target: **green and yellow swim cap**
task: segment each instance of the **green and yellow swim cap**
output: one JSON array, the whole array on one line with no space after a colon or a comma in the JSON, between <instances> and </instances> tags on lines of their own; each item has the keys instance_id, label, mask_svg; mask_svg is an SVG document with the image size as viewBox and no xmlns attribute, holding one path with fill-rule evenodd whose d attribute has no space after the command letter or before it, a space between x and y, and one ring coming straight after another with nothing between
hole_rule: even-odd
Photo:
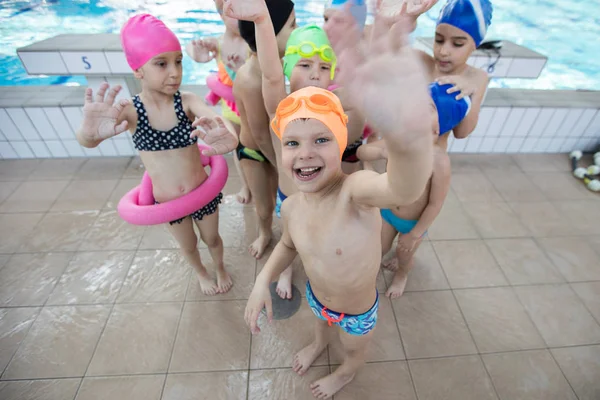
<instances>
[{"instance_id":1,"label":"green and yellow swim cap","mask_svg":"<svg viewBox=\"0 0 600 400\"><path fill-rule=\"evenodd\" d=\"M295 29L290 35L286 45L286 49L283 66L284 74L288 79L291 79L291 74L293 69L300 59L305 58L309 58L317 54L323 61L332 63L331 72L331 79L335 78L334 77L337 59L324 30L316 25L313 24Z\"/></svg>"}]
</instances>

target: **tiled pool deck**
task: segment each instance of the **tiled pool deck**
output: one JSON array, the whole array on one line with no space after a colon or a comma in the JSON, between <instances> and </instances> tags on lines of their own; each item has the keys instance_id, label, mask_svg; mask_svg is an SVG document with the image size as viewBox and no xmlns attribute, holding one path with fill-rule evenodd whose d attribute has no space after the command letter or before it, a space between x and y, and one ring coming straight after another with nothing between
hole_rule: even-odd
<instances>
[{"instance_id":1,"label":"tiled pool deck","mask_svg":"<svg viewBox=\"0 0 600 400\"><path fill-rule=\"evenodd\" d=\"M233 197L241 183L233 168L225 190L226 198L220 209L220 230L225 242L225 259L236 283L228 294L210 298L202 296L192 272L179 255L176 246L163 227L136 228L121 221L114 210L119 197L139 182L142 172L138 158L105 158L0 160L0 400L62 400L119 399L134 400L249 399L300 400L312 398L307 384L336 368L341 359L339 342L332 344L304 379L297 376L289 369L293 354L310 341L314 318L305 303L293 318L267 326L261 334L252 338L244 323L242 314L256 274L265 261L251 258L245 249L258 233L252 206L240 206ZM566 155L452 155L452 189L442 212L420 250L405 295L394 301L382 298L380 318L366 366L335 399L378 400L492 400L597 400L600 396L600 195L590 192L570 174ZM305 277L298 262L295 284L301 287ZM390 282L390 274L380 275L379 291Z\"/></svg>"}]
</instances>

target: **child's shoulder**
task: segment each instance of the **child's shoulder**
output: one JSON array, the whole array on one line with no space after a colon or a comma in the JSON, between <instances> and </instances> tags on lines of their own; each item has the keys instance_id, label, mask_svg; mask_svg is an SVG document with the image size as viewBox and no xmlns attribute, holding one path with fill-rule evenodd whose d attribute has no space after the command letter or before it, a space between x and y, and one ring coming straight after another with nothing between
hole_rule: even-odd
<instances>
[{"instance_id":1,"label":"child's shoulder","mask_svg":"<svg viewBox=\"0 0 600 400\"><path fill-rule=\"evenodd\" d=\"M484 85L488 86L487 85L489 79L489 76L487 72L479 68L478 68L468 65L468 67L465 71L465 76L467 77L478 84L478 86Z\"/></svg>"}]
</instances>

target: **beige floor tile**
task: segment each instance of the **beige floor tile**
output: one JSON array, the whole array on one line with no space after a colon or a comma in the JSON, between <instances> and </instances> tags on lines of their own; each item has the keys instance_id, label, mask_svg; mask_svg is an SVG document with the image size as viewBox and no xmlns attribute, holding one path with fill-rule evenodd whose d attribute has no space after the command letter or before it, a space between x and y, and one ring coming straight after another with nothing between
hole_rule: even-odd
<instances>
[{"instance_id":1,"label":"beige floor tile","mask_svg":"<svg viewBox=\"0 0 600 400\"><path fill-rule=\"evenodd\" d=\"M504 203L473 203L464 204L465 211L471 218L476 228L483 238L498 238L521 237L530 236L531 234L529 230L519 222L519 218L512 211L508 204Z\"/></svg>"},{"instance_id":2,"label":"beige floor tile","mask_svg":"<svg viewBox=\"0 0 600 400\"><path fill-rule=\"evenodd\" d=\"M21 181L8 182L4 182L0 181L0 204L1 204L14 193L17 188L21 185ZM1 206L0 210L2 210Z\"/></svg>"},{"instance_id":3,"label":"beige floor tile","mask_svg":"<svg viewBox=\"0 0 600 400\"><path fill-rule=\"evenodd\" d=\"M493 400L497 399L492 383L479 356L463 356L447 358L409 361L409 363L416 390L419 400Z\"/></svg>"},{"instance_id":4,"label":"beige floor tile","mask_svg":"<svg viewBox=\"0 0 600 400\"><path fill-rule=\"evenodd\" d=\"M596 235L600 234L600 212L597 211L600 204L598 200L600 197L597 193L593 193L596 198L590 200L568 201L561 201L553 203L556 207L565 217L568 223L581 233L587 235Z\"/></svg>"},{"instance_id":5,"label":"beige floor tile","mask_svg":"<svg viewBox=\"0 0 600 400\"><path fill-rule=\"evenodd\" d=\"M459 205L455 205L445 204L440 213L428 231L429 240L476 239L480 236L462 207Z\"/></svg>"},{"instance_id":6,"label":"beige floor tile","mask_svg":"<svg viewBox=\"0 0 600 400\"><path fill-rule=\"evenodd\" d=\"M548 199L552 201L561 200L584 200L588 198L589 194L583 183L576 178L571 173L565 172L558 173L527 173L528 178L543 192Z\"/></svg>"},{"instance_id":7,"label":"beige floor tile","mask_svg":"<svg viewBox=\"0 0 600 400\"><path fill-rule=\"evenodd\" d=\"M431 243L426 242L421 244L415 256L415 263L413 268L409 273L406 289L406 291L420 291L431 290L448 289L449 285L443 270ZM389 275L391 279L394 275L390 273Z\"/></svg>"},{"instance_id":8,"label":"beige floor tile","mask_svg":"<svg viewBox=\"0 0 600 400\"><path fill-rule=\"evenodd\" d=\"M529 238L517 238L513 239L499 239L485 240L491 252L497 261L511 285L541 284L546 283L557 283L564 282L564 280L551 261L533 239Z\"/></svg>"},{"instance_id":9,"label":"beige floor tile","mask_svg":"<svg viewBox=\"0 0 600 400\"><path fill-rule=\"evenodd\" d=\"M512 157L519 167L525 172L531 173L544 172L561 172L565 170L564 168L560 168L558 164L559 162L565 165L568 170L569 166L569 160L567 156L563 154L514 154Z\"/></svg>"},{"instance_id":10,"label":"beige floor tile","mask_svg":"<svg viewBox=\"0 0 600 400\"><path fill-rule=\"evenodd\" d=\"M179 249L179 245L178 243L168 230L168 224L160 224L162 225L147 226L144 230L141 241L139 245L140 250L169 249Z\"/></svg>"},{"instance_id":11,"label":"beige floor tile","mask_svg":"<svg viewBox=\"0 0 600 400\"><path fill-rule=\"evenodd\" d=\"M38 213L34 214L0 214L0 252L5 253L11 253L17 250L34 229L38 223L43 218L44 214Z\"/></svg>"},{"instance_id":12,"label":"beige floor tile","mask_svg":"<svg viewBox=\"0 0 600 400\"><path fill-rule=\"evenodd\" d=\"M107 399L114 400L160 400L163 386L166 375L144 375L141 376L103 377L95 378L84 378L75 400L103 400Z\"/></svg>"},{"instance_id":13,"label":"beige floor tile","mask_svg":"<svg viewBox=\"0 0 600 400\"><path fill-rule=\"evenodd\" d=\"M73 400L77 392L81 379L75 379L41 380L25 381L27 380L4 382L0 382L0 398L4 400Z\"/></svg>"},{"instance_id":14,"label":"beige floor tile","mask_svg":"<svg viewBox=\"0 0 600 400\"><path fill-rule=\"evenodd\" d=\"M416 400L416 398L406 362L386 362L384 363L377 363L367 364L358 371L354 379L335 396L335 400L364 400L368 399L387 400Z\"/></svg>"},{"instance_id":15,"label":"beige floor tile","mask_svg":"<svg viewBox=\"0 0 600 400\"><path fill-rule=\"evenodd\" d=\"M449 283L452 288L461 288L495 286L500 286L508 284L496 262L483 241L477 240L469 241L452 241L434 242L433 245L448 279Z\"/></svg>"},{"instance_id":16,"label":"beige floor tile","mask_svg":"<svg viewBox=\"0 0 600 400\"><path fill-rule=\"evenodd\" d=\"M262 332L252 338L250 365L250 369L287 368L291 367L295 354L314 340L315 323L317 319L306 302L302 301L300 309L290 319L273 321L272 325L268 323L265 315L261 314L258 322ZM321 366L329 364L327 348L314 362L313 366ZM337 333L337 329L333 328L329 330L332 336Z\"/></svg>"},{"instance_id":17,"label":"beige floor tile","mask_svg":"<svg viewBox=\"0 0 600 400\"><path fill-rule=\"evenodd\" d=\"M184 301L192 270L179 251L161 250L153 251L138 251L129 270L117 299L117 303L141 302Z\"/></svg>"},{"instance_id":18,"label":"beige floor tile","mask_svg":"<svg viewBox=\"0 0 600 400\"><path fill-rule=\"evenodd\" d=\"M503 199L483 173L465 173L467 174L453 173L451 180L451 186L458 199L463 202L494 202L503 201Z\"/></svg>"},{"instance_id":19,"label":"beige floor tile","mask_svg":"<svg viewBox=\"0 0 600 400\"><path fill-rule=\"evenodd\" d=\"M403 347L394 315L390 300L380 296L380 304L377 323L372 340L369 344L366 356L366 362L391 361L405 360ZM344 358L344 350L338 335L334 335L332 341L329 346L330 364L341 364Z\"/></svg>"},{"instance_id":20,"label":"beige floor tile","mask_svg":"<svg viewBox=\"0 0 600 400\"><path fill-rule=\"evenodd\" d=\"M484 353L541 348L545 348L544 342L511 288L486 288L486 289L455 290L455 295L475 341L478 347L479 352Z\"/></svg>"},{"instance_id":21,"label":"beige floor tile","mask_svg":"<svg viewBox=\"0 0 600 400\"><path fill-rule=\"evenodd\" d=\"M212 302L186 303L183 312L170 366L168 372L202 372L218 370L235 370L248 368L250 348L250 332L244 322L245 301L215 301Z\"/></svg>"},{"instance_id":22,"label":"beige floor tile","mask_svg":"<svg viewBox=\"0 0 600 400\"><path fill-rule=\"evenodd\" d=\"M121 179L117 184L115 188L109 197L106 203L102 208L116 210L120 200L127 193L135 187L140 185L141 180L141 176L140 178L126 179Z\"/></svg>"},{"instance_id":23,"label":"beige floor tile","mask_svg":"<svg viewBox=\"0 0 600 400\"><path fill-rule=\"evenodd\" d=\"M202 293L195 272L192 272L186 301L207 300L219 300L228 299L243 300L248 298L254 285L256 265L256 260L248 252L246 248L226 248L224 251L224 261L226 270L228 271L233 281L233 286L226 294L220 294L216 297L212 296L207 296ZM201 258L212 276L216 279L215 274L215 267L207 249L201 249Z\"/></svg>"},{"instance_id":24,"label":"beige floor tile","mask_svg":"<svg viewBox=\"0 0 600 400\"><path fill-rule=\"evenodd\" d=\"M554 236L562 236L579 233L578 229L567 221L566 217L550 202L521 202L517 203L509 203L509 205L516 215L521 223L535 236L541 237Z\"/></svg>"},{"instance_id":25,"label":"beige floor tile","mask_svg":"<svg viewBox=\"0 0 600 400\"><path fill-rule=\"evenodd\" d=\"M475 354L477 350L456 302L450 291L436 291L432 292L416 292L406 293L400 298L392 301L395 314L405 348L407 359L429 357L436 357L458 355Z\"/></svg>"},{"instance_id":26,"label":"beige floor tile","mask_svg":"<svg viewBox=\"0 0 600 400\"><path fill-rule=\"evenodd\" d=\"M26 379L45 378L78 377L83 376L93 355L94 349L110 312L110 306L78 306L76 307L49 307L43 309L5 371L2 379Z\"/></svg>"},{"instance_id":27,"label":"beige floor tile","mask_svg":"<svg viewBox=\"0 0 600 400\"><path fill-rule=\"evenodd\" d=\"M21 181L26 179L36 168L39 164L41 160L37 159L30 159L28 160L0 160L0 181Z\"/></svg>"},{"instance_id":28,"label":"beige floor tile","mask_svg":"<svg viewBox=\"0 0 600 400\"><path fill-rule=\"evenodd\" d=\"M521 172L522 170L509 154L471 154L467 156L482 172L492 171L515 172Z\"/></svg>"},{"instance_id":29,"label":"beige floor tile","mask_svg":"<svg viewBox=\"0 0 600 400\"><path fill-rule=\"evenodd\" d=\"M117 184L118 180L75 180L70 183L52 206L51 211L75 211L98 210L103 208Z\"/></svg>"},{"instance_id":30,"label":"beige floor tile","mask_svg":"<svg viewBox=\"0 0 600 400\"><path fill-rule=\"evenodd\" d=\"M555 359L580 400L597 400L600 396L600 346L586 346L584 347L578 347L554 349L551 350Z\"/></svg>"},{"instance_id":31,"label":"beige floor tile","mask_svg":"<svg viewBox=\"0 0 600 400\"><path fill-rule=\"evenodd\" d=\"M132 157L123 175L123 178L139 178L141 179L145 171L143 164L139 156L135 156L137 157Z\"/></svg>"},{"instance_id":32,"label":"beige floor tile","mask_svg":"<svg viewBox=\"0 0 600 400\"><path fill-rule=\"evenodd\" d=\"M314 400L310 387L311 383L329 374L329 367L314 367L309 369L307 373L301 377L290 369L282 369L256 370L250 371L248 400L279 400L283 399L306 400Z\"/></svg>"},{"instance_id":33,"label":"beige floor tile","mask_svg":"<svg viewBox=\"0 0 600 400\"><path fill-rule=\"evenodd\" d=\"M0 269L2 269L6 264L9 260L11 256L10 254L0 254Z\"/></svg>"},{"instance_id":34,"label":"beige floor tile","mask_svg":"<svg viewBox=\"0 0 600 400\"><path fill-rule=\"evenodd\" d=\"M0 212L6 213L19 212L45 212L49 210L70 182L63 180L58 181L46 181L24 182L5 200L0 208Z\"/></svg>"},{"instance_id":35,"label":"beige floor tile","mask_svg":"<svg viewBox=\"0 0 600 400\"><path fill-rule=\"evenodd\" d=\"M40 312L39 308L28 307L26 308L16 308L0 309L0 371L3 371L25 337L35 319Z\"/></svg>"},{"instance_id":36,"label":"beige floor tile","mask_svg":"<svg viewBox=\"0 0 600 400\"><path fill-rule=\"evenodd\" d=\"M133 374L155 374L167 372L168 365L179 319L181 314L182 303L170 303L166 304L147 304L143 305L133 304L116 305L109 319L98 345L87 372L87 376Z\"/></svg>"},{"instance_id":37,"label":"beige floor tile","mask_svg":"<svg viewBox=\"0 0 600 400\"><path fill-rule=\"evenodd\" d=\"M532 183L524 173L520 172L487 171L485 174L492 183L495 188L505 201L514 202L539 202L547 200L546 197L540 189Z\"/></svg>"},{"instance_id":38,"label":"beige floor tile","mask_svg":"<svg viewBox=\"0 0 600 400\"><path fill-rule=\"evenodd\" d=\"M113 252L97 252L77 253L73 258L66 269L48 300L47 305L114 303L133 259L133 252Z\"/></svg>"},{"instance_id":39,"label":"beige floor tile","mask_svg":"<svg viewBox=\"0 0 600 400\"><path fill-rule=\"evenodd\" d=\"M89 159L79 170L74 179L89 180L116 179L121 179L131 162L131 158L127 157L101 157L99 158Z\"/></svg>"},{"instance_id":40,"label":"beige floor tile","mask_svg":"<svg viewBox=\"0 0 600 400\"><path fill-rule=\"evenodd\" d=\"M77 250L88 231L93 225L98 216L99 211L75 211L77 212L49 213L36 225L35 229L21 245L20 251L29 252L60 251L73 251Z\"/></svg>"},{"instance_id":41,"label":"beige floor tile","mask_svg":"<svg viewBox=\"0 0 600 400\"><path fill-rule=\"evenodd\" d=\"M254 208L244 207L239 203L230 207L219 207L219 232L223 240L225 247L247 247L258 237L257 218ZM201 247L206 247L202 242ZM271 246L276 245L273 242Z\"/></svg>"},{"instance_id":42,"label":"beige floor tile","mask_svg":"<svg viewBox=\"0 0 600 400\"><path fill-rule=\"evenodd\" d=\"M479 164L471 155L455 153L449 153L449 155L451 162L452 174L460 173L480 173Z\"/></svg>"},{"instance_id":43,"label":"beige floor tile","mask_svg":"<svg viewBox=\"0 0 600 400\"><path fill-rule=\"evenodd\" d=\"M547 350L530 351L483 355L483 359L501 400L529 400L533 399L556 400L576 400L576 397L550 354Z\"/></svg>"},{"instance_id":44,"label":"beige floor tile","mask_svg":"<svg viewBox=\"0 0 600 400\"><path fill-rule=\"evenodd\" d=\"M599 255L600 253L600 235L596 235L592 236L588 236L586 237L588 241L596 251Z\"/></svg>"},{"instance_id":45,"label":"beige floor tile","mask_svg":"<svg viewBox=\"0 0 600 400\"><path fill-rule=\"evenodd\" d=\"M233 372L214 372L187 374L172 374L168 375L163 394L162 400L198 400L202 399L235 400L246 399L248 375L247 371L235 371Z\"/></svg>"},{"instance_id":46,"label":"beige floor tile","mask_svg":"<svg viewBox=\"0 0 600 400\"><path fill-rule=\"evenodd\" d=\"M35 254L15 254L8 262L6 266L0 270L0 306L35 306L44 305L50 294L64 271L73 255L70 253L37 253Z\"/></svg>"},{"instance_id":47,"label":"beige floor tile","mask_svg":"<svg viewBox=\"0 0 600 400\"><path fill-rule=\"evenodd\" d=\"M580 237L561 237L559 238L541 238L537 240L566 280L570 282L581 281L600 280L600 255L594 251L590 244Z\"/></svg>"},{"instance_id":48,"label":"beige floor tile","mask_svg":"<svg viewBox=\"0 0 600 400\"><path fill-rule=\"evenodd\" d=\"M45 159L41 161L33 172L28 176L28 180L71 180L77 173L81 167L88 159L82 158L65 158L63 159Z\"/></svg>"},{"instance_id":49,"label":"beige floor tile","mask_svg":"<svg viewBox=\"0 0 600 400\"><path fill-rule=\"evenodd\" d=\"M567 284L561 285L535 286L531 287L516 287L515 289L519 297L542 336L549 347L567 346L600 343L600 327L590 314L577 296Z\"/></svg>"},{"instance_id":50,"label":"beige floor tile","mask_svg":"<svg viewBox=\"0 0 600 400\"><path fill-rule=\"evenodd\" d=\"M570 285L586 306L588 310L592 313L598 322L600 322L600 282L590 282L586 283L575 283Z\"/></svg>"},{"instance_id":51,"label":"beige floor tile","mask_svg":"<svg viewBox=\"0 0 600 400\"><path fill-rule=\"evenodd\" d=\"M139 245L146 227L132 225L121 219L117 212L113 210L106 211L101 211L98 217L84 239L79 249L80 251L95 250L136 250Z\"/></svg>"}]
</instances>

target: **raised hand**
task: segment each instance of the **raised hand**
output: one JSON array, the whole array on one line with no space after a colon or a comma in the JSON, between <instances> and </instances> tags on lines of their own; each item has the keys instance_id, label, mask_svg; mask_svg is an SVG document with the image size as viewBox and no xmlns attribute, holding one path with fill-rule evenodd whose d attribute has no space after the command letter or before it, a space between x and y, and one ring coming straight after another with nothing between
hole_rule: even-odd
<instances>
[{"instance_id":1,"label":"raised hand","mask_svg":"<svg viewBox=\"0 0 600 400\"><path fill-rule=\"evenodd\" d=\"M436 4L438 0L405 0L406 7L405 10L406 14L410 16L417 17L421 15L429 10Z\"/></svg>"},{"instance_id":2,"label":"raised hand","mask_svg":"<svg viewBox=\"0 0 600 400\"><path fill-rule=\"evenodd\" d=\"M191 137L198 137L204 141L211 149L201 151L203 155L208 156L218 155L227 153L235 149L238 144L238 139L232 132L228 130L223 121L220 117L215 117L213 120L206 117L202 117L195 120L192 125L196 129L191 133Z\"/></svg>"},{"instance_id":3,"label":"raised hand","mask_svg":"<svg viewBox=\"0 0 600 400\"><path fill-rule=\"evenodd\" d=\"M207 38L205 39L193 40L187 47L187 51L191 58L195 61L199 63L206 63L212 60L217 56L218 48L218 42L216 38Z\"/></svg>"},{"instance_id":4,"label":"raised hand","mask_svg":"<svg viewBox=\"0 0 600 400\"><path fill-rule=\"evenodd\" d=\"M331 25L327 27L327 32L333 31L337 43L341 51L338 55L342 66L339 76L340 82L348 93L348 97L376 130L385 135L400 132L404 135L410 132L422 132L429 128L430 115L429 100L425 70L415 52L407 46L410 21L406 18L401 18L384 34L374 40L368 49L362 48L359 41L354 42L338 36L336 24L337 18L330 18ZM375 24L386 23L377 19ZM350 14L346 9L340 13ZM348 15L338 18L343 21Z\"/></svg>"},{"instance_id":5,"label":"raised hand","mask_svg":"<svg viewBox=\"0 0 600 400\"><path fill-rule=\"evenodd\" d=\"M223 0L224 7L223 7L225 15L235 19L256 22L266 16L268 19L269 15L265 0Z\"/></svg>"},{"instance_id":6,"label":"raised hand","mask_svg":"<svg viewBox=\"0 0 600 400\"><path fill-rule=\"evenodd\" d=\"M450 84L454 86L450 88L447 91L448 94L459 92L455 97L457 101L463 98L471 96L476 92L477 86L464 77L459 75L451 75L437 78L435 81L441 85Z\"/></svg>"},{"instance_id":7,"label":"raised hand","mask_svg":"<svg viewBox=\"0 0 600 400\"><path fill-rule=\"evenodd\" d=\"M106 92L109 87L109 83L103 83L100 87L94 99L92 88L87 88L85 94L85 101L83 109L83 119L80 131L83 137L88 140L95 142L99 142L122 133L128 129L128 122L124 121L118 124L118 120L125 107L130 104L130 100L122 99L116 104L114 104L116 97L121 90L121 86L117 85L112 88L105 97Z\"/></svg>"}]
</instances>

